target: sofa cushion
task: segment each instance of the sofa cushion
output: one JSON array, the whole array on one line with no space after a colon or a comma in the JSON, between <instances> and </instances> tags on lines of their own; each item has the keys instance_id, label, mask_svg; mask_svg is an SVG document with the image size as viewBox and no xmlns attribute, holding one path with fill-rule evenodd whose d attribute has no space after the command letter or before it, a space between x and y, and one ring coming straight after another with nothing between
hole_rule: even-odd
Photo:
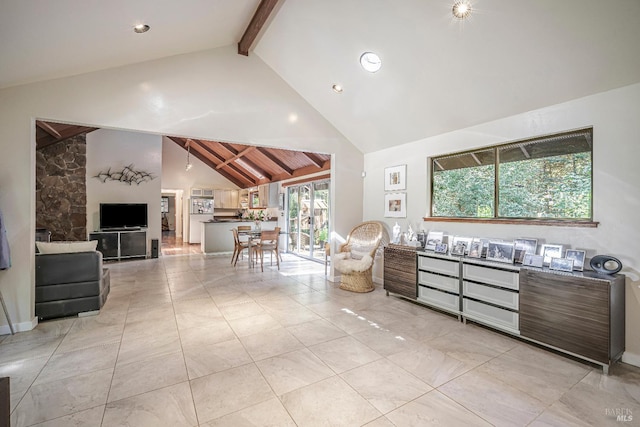
<instances>
[{"instance_id":1,"label":"sofa cushion","mask_svg":"<svg viewBox=\"0 0 640 427\"><path fill-rule=\"evenodd\" d=\"M36 255L36 286L44 286L68 283L96 281L101 280L102 270L102 253L95 251L91 252L68 253L54 254L40 254Z\"/></svg>"},{"instance_id":2,"label":"sofa cushion","mask_svg":"<svg viewBox=\"0 0 640 427\"><path fill-rule=\"evenodd\" d=\"M91 241L70 241L48 242L35 242L39 253L44 254L75 253L82 252L96 251L98 240L93 240Z\"/></svg>"}]
</instances>

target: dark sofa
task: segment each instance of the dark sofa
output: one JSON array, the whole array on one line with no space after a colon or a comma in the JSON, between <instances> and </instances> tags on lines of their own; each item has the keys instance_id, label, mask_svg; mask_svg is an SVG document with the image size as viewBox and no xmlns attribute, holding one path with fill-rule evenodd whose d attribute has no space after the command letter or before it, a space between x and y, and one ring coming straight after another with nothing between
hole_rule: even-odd
<instances>
[{"instance_id":1,"label":"dark sofa","mask_svg":"<svg viewBox=\"0 0 640 427\"><path fill-rule=\"evenodd\" d=\"M99 310L105 302L110 290L110 278L108 269L102 268L102 255L99 251L47 254L36 254L36 263L35 314L41 320L75 315L79 313Z\"/></svg>"}]
</instances>

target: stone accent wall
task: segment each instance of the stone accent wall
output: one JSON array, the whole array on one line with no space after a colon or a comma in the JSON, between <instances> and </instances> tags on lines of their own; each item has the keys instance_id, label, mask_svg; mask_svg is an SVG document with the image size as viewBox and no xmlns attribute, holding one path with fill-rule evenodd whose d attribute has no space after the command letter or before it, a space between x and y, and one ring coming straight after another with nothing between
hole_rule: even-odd
<instances>
[{"instance_id":1,"label":"stone accent wall","mask_svg":"<svg viewBox=\"0 0 640 427\"><path fill-rule=\"evenodd\" d=\"M48 229L52 234L51 241L87 241L86 217L86 134L81 134L36 151L36 227Z\"/></svg>"}]
</instances>

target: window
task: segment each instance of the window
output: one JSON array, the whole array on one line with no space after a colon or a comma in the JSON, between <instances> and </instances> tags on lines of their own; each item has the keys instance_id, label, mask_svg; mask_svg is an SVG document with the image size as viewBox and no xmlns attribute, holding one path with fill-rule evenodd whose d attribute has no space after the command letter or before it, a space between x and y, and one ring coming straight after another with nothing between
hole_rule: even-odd
<instances>
[{"instance_id":1,"label":"window","mask_svg":"<svg viewBox=\"0 0 640 427\"><path fill-rule=\"evenodd\" d=\"M592 137L593 129L589 128L550 136L431 158L431 216L451 218L486 218L592 221Z\"/></svg>"}]
</instances>

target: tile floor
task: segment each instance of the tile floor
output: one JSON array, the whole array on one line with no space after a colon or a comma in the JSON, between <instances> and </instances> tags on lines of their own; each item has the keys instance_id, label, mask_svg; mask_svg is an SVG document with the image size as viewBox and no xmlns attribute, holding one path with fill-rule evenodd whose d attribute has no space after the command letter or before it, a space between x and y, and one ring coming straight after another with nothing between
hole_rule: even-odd
<instances>
[{"instance_id":1,"label":"tile floor","mask_svg":"<svg viewBox=\"0 0 640 427\"><path fill-rule=\"evenodd\" d=\"M11 376L11 418L13 426L354 426L483 426L579 426L632 425L640 420L640 369L623 364L615 365L610 376L603 376L600 370L488 330L393 297L387 297L380 287L370 294L348 293L324 279L324 266L285 255L281 270L269 267L250 271L243 262L232 268L228 258L192 254L110 264L112 291L100 315L44 322L32 331L0 337L0 376ZM616 422L615 411L635 417L631 423Z\"/></svg>"}]
</instances>

